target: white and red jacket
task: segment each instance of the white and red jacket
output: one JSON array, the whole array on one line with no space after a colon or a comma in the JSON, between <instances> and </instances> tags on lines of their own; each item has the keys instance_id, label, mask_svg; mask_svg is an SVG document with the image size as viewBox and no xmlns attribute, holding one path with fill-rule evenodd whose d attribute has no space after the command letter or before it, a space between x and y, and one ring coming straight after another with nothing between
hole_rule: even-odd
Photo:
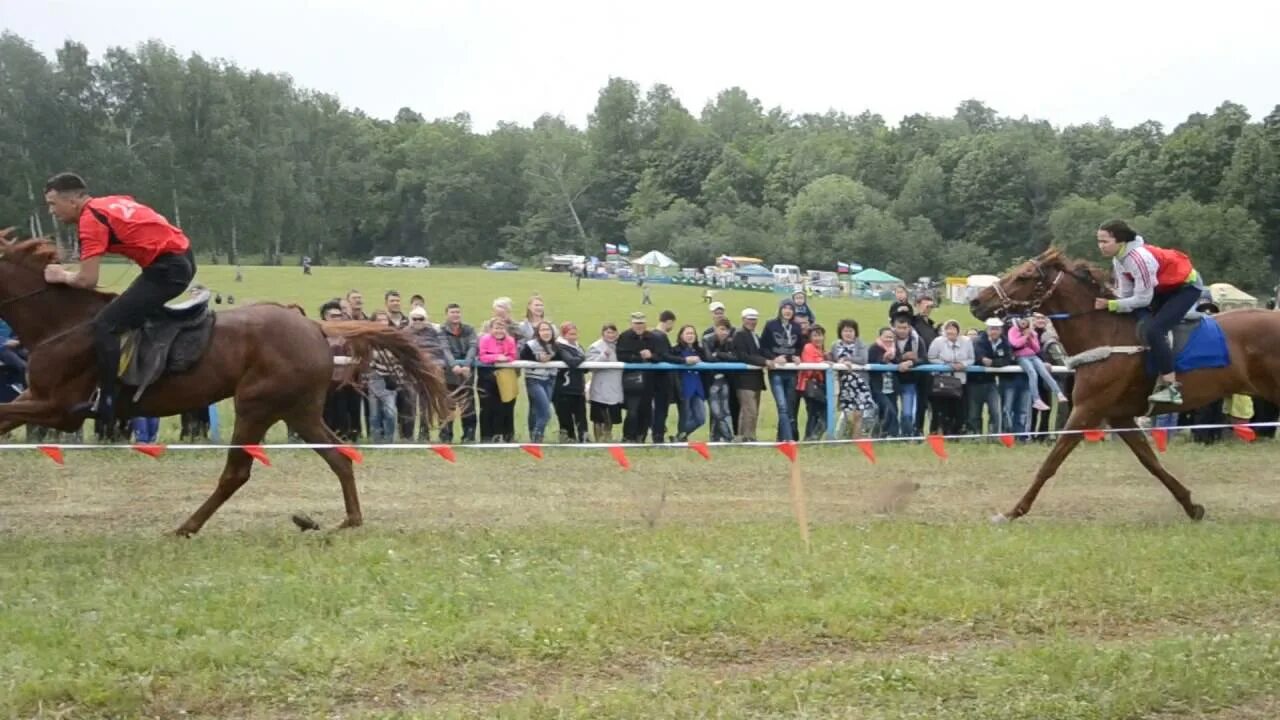
<instances>
[{"instance_id":1,"label":"white and red jacket","mask_svg":"<svg viewBox=\"0 0 1280 720\"><path fill-rule=\"evenodd\" d=\"M1110 301L1108 308L1114 312L1131 312L1138 309L1149 307L1156 292L1167 292L1198 281L1198 276L1189 258L1179 251L1148 245L1140 235L1133 239L1113 259L1113 266L1117 299Z\"/></svg>"}]
</instances>

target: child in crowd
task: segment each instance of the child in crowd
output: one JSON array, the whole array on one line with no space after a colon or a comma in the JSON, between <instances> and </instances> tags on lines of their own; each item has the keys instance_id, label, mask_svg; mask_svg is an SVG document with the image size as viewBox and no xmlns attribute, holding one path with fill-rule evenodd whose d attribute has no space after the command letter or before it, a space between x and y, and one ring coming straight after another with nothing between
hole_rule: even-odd
<instances>
[{"instance_id":1,"label":"child in crowd","mask_svg":"<svg viewBox=\"0 0 1280 720\"><path fill-rule=\"evenodd\" d=\"M1031 329L1031 322L1029 318L1021 317L1008 330L1008 338L1010 345L1014 350L1016 360L1028 377L1030 395L1035 398L1032 406L1033 410L1044 411L1050 407L1039 398L1037 391L1037 376L1045 382L1061 404L1069 401L1039 355L1041 350L1039 339L1035 331Z\"/></svg>"}]
</instances>

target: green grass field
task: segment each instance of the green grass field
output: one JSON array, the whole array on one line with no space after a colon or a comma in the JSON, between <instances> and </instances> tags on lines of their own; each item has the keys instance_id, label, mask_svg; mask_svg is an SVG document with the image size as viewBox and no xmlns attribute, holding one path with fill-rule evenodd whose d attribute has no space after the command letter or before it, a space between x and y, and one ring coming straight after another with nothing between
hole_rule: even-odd
<instances>
[{"instance_id":1,"label":"green grass field","mask_svg":"<svg viewBox=\"0 0 1280 720\"><path fill-rule=\"evenodd\" d=\"M568 274L533 271L492 272L481 269L434 268L430 269L343 267L315 267L311 276L303 275L299 267L244 267L242 282L234 282L234 267L204 263L199 267L197 280L224 295L233 295L237 306L256 301L293 302L305 307L310 317L318 317L318 308L327 299L345 295L350 289L361 289L368 310L382 306L386 290L400 291L406 308L413 293L425 296L432 321L442 322L447 303L456 302L464 308L464 321L477 327L489 317L492 300L503 295L513 299L514 315L523 317L525 303L535 292L544 298L549 316L555 323L571 320L579 325L583 347L598 339L601 326L609 321L626 330L630 312L646 309L652 326L663 309L675 311L679 325L692 322L700 331L710 325L710 315L702 298L702 289L660 284L651 286L652 306L640 306L641 290L632 282L584 280L579 291ZM832 330L841 318L857 319L866 339L887 323L887 303L858 300L816 298L811 301L820 323ZM715 299L724 302L736 327L742 308L754 307L766 318L774 316L781 294L729 290L717 292ZM134 276L127 265L108 265L102 275L106 290L121 290ZM961 305L945 305L933 314L938 321L955 318L966 326L978 324ZM777 423L772 401L761 402L760 438L771 436ZM517 431L523 433L527 405L523 390L517 404ZM177 441L177 421L162 422L162 439ZM286 431L277 425L268 440L283 443ZM218 405L223 420L231 418L231 402ZM709 431L705 426L695 437L705 438Z\"/></svg>"},{"instance_id":2,"label":"green grass field","mask_svg":"<svg viewBox=\"0 0 1280 720\"><path fill-rule=\"evenodd\" d=\"M60 469L34 451L10 452L0 486L0 717L97 718L939 718L944 720L1180 718L1255 719L1280 717L1280 485L1274 482L1274 444L1204 446L1178 441L1162 458L1208 508L1208 520L1195 525L1117 442L1082 445L1025 520L998 527L986 521L1019 497L1048 448L953 443L945 463L920 444L882 446L874 466L849 444L800 449L813 542L806 553L791 512L786 459L773 448L716 448L710 463L683 449L633 449L628 473L601 451L550 447L541 462L521 452L461 447L454 466L423 450L369 450L357 472L367 526L355 531L298 533L288 518L301 511L331 529L343 518L338 484L313 452L280 450L193 540L166 537L212 490L222 454L170 452L155 460L124 449L70 453ZM204 266L199 279L241 302L272 299L301 302L310 308L355 286L371 299L387 288L426 295L433 314L457 300L478 323L493 296L543 293L554 319L572 318L585 327L623 319L640 301L635 285L586 281L579 293L564 275L453 270L409 270L246 268L244 283L233 283L231 268ZM654 304L705 325L706 312L697 290L655 286ZM852 315L868 329L880 325L882 304L817 300L821 321ZM774 306L777 296L723 292L729 308Z\"/></svg>"},{"instance_id":3,"label":"green grass field","mask_svg":"<svg viewBox=\"0 0 1280 720\"><path fill-rule=\"evenodd\" d=\"M709 463L691 454L633 450L634 471L622 473L605 454L551 449L541 463L524 454L462 449L456 467L425 453L371 451L359 471L368 525L356 531L297 533L287 516L302 510L332 528L342 515L338 486L310 452L279 452L197 537L188 541L164 537L207 494L221 461L217 455L71 454L63 470L32 453L10 457L0 494L0 715L8 717L511 717L1092 718L1273 717L1280 697L1280 487L1270 479L1274 447L1172 448L1166 460L1209 508L1209 520L1193 525L1116 442L1082 447L1030 516L1011 526L990 526L984 518L1012 503L1043 456L1043 448L957 447L945 464L917 445L883 449L874 467L849 446L801 451L813 529L812 552L805 553L789 508L785 458L769 448L720 450ZM904 478L921 484L913 493L895 487Z\"/></svg>"}]
</instances>

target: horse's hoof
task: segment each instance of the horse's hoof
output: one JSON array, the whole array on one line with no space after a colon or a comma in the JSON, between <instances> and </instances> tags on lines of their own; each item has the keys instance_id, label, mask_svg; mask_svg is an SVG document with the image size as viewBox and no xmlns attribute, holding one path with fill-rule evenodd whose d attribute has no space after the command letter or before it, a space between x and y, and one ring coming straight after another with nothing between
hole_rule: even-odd
<instances>
[{"instance_id":1,"label":"horse's hoof","mask_svg":"<svg viewBox=\"0 0 1280 720\"><path fill-rule=\"evenodd\" d=\"M348 518L338 525L337 529L341 530L344 529L348 529L360 527L363 523L362 518L357 517L353 518L348 517Z\"/></svg>"},{"instance_id":2,"label":"horse's hoof","mask_svg":"<svg viewBox=\"0 0 1280 720\"><path fill-rule=\"evenodd\" d=\"M191 538L196 532L185 527L179 527L171 533L175 537L187 539Z\"/></svg>"},{"instance_id":3,"label":"horse's hoof","mask_svg":"<svg viewBox=\"0 0 1280 720\"><path fill-rule=\"evenodd\" d=\"M1192 504L1188 516L1194 521L1201 521L1205 515L1205 510L1203 506L1199 504Z\"/></svg>"},{"instance_id":4,"label":"horse's hoof","mask_svg":"<svg viewBox=\"0 0 1280 720\"><path fill-rule=\"evenodd\" d=\"M991 523L994 524L999 525L1008 523L1010 520L1005 514L1001 513L997 513L990 518Z\"/></svg>"}]
</instances>

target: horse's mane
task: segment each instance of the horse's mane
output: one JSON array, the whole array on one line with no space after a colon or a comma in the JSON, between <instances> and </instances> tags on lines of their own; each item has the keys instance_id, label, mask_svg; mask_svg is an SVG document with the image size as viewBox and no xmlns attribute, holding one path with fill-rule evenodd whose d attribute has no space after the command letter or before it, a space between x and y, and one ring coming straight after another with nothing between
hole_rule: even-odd
<instances>
[{"instance_id":1,"label":"horse's mane","mask_svg":"<svg viewBox=\"0 0 1280 720\"><path fill-rule=\"evenodd\" d=\"M55 244L43 238L32 238L4 245L0 254L0 259L36 269L40 269L59 260L59 252Z\"/></svg>"},{"instance_id":2,"label":"horse's mane","mask_svg":"<svg viewBox=\"0 0 1280 720\"><path fill-rule=\"evenodd\" d=\"M1089 286L1102 297L1112 297L1112 291L1110 285L1111 278L1106 270L1091 262L1079 259L1073 259L1067 256L1060 247L1051 247L1040 255L1038 259L1042 266L1058 268Z\"/></svg>"}]
</instances>

